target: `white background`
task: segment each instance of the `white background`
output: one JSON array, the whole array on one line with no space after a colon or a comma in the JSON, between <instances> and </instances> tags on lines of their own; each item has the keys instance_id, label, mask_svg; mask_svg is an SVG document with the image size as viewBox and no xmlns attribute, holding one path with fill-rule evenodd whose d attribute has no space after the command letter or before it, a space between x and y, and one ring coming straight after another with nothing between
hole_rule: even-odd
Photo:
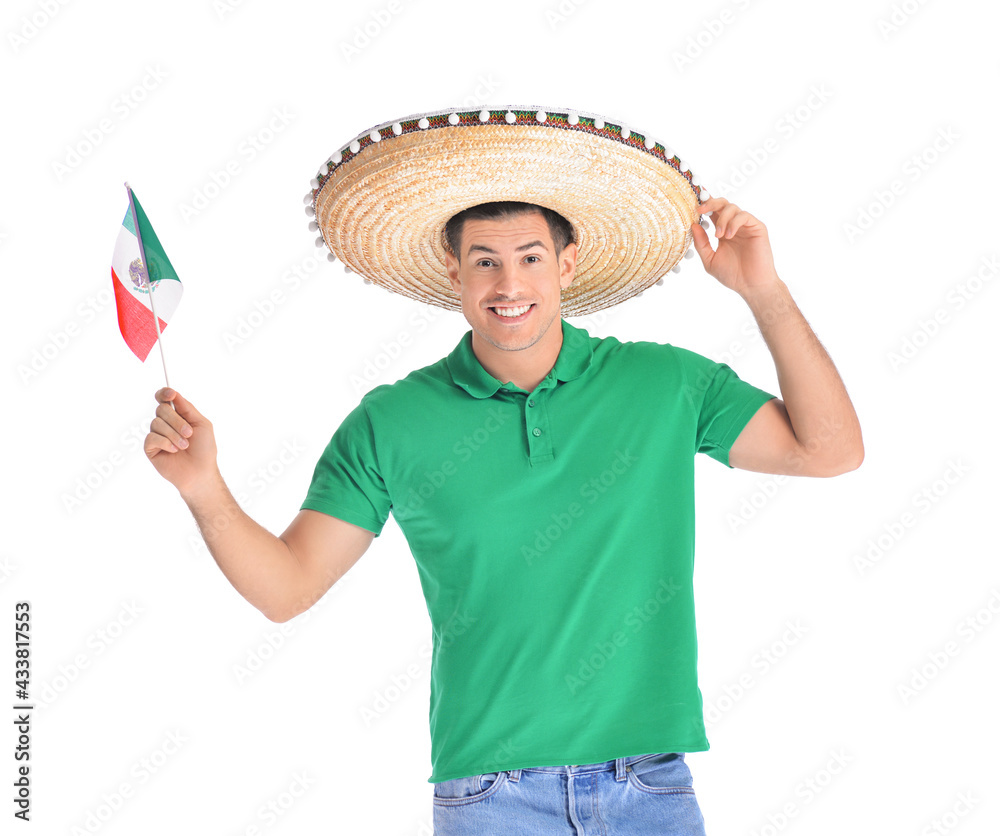
<instances>
[{"instance_id":1,"label":"white background","mask_svg":"<svg viewBox=\"0 0 1000 836\"><path fill-rule=\"evenodd\" d=\"M110 261L131 182L184 283L185 295L163 339L171 382L215 422L222 472L252 517L277 534L294 518L324 444L364 391L441 358L468 328L464 319L364 285L316 251L301 200L320 164L365 128L415 112L483 104L581 108L650 132L689 161L712 195L725 195L767 224L778 272L838 367L861 419L867 456L860 470L834 479L786 479L730 469L699 455L696 586L702 687L712 750L687 757L710 834L997 833L1000 822L995 675L1000 647L1000 582L995 537L995 350L997 233L997 9L987 2L626 4L608 1L490 4L405 0L393 4L187 0L168 4L14 0L0 15L3 105L0 267L3 277L4 461L0 612L8 626L0 666L2 817L13 816L13 602L32 604L32 823L37 833L176 834L430 833L432 813L428 713L430 627L413 560L393 520L365 556L314 609L283 626L269 622L234 591L203 547L187 508L140 451L164 376L156 350L142 366L121 340L111 295ZM777 393L776 371L746 305L693 261L641 298L579 323L595 334L674 343L728 363L746 380ZM239 173L215 190L212 175L235 162ZM259 313L275 289L286 293L268 316ZM308 276L296 288L286 282L294 268Z\"/></svg>"}]
</instances>

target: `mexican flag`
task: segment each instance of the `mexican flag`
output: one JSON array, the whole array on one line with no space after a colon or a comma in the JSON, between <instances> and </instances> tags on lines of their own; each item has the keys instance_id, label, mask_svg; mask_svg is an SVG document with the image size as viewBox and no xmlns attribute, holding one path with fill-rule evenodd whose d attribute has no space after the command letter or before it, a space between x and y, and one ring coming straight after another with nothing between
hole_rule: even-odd
<instances>
[{"instance_id":1,"label":"mexican flag","mask_svg":"<svg viewBox=\"0 0 1000 836\"><path fill-rule=\"evenodd\" d=\"M120 330L127 344L140 360L145 361L157 339L157 330L153 315L154 306L161 333L165 329L181 298L182 286L135 194L129 189L135 212L134 219L131 206L126 211L115 247L112 265L112 277ZM142 251L144 251L149 267L149 281L143 265ZM136 226L138 220L138 236Z\"/></svg>"}]
</instances>

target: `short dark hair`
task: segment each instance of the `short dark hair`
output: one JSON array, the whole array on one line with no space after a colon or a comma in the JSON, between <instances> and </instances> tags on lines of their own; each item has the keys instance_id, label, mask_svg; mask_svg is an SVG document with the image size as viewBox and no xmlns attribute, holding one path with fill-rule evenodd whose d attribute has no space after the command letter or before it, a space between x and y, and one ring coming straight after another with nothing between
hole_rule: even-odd
<instances>
[{"instance_id":1,"label":"short dark hair","mask_svg":"<svg viewBox=\"0 0 1000 836\"><path fill-rule=\"evenodd\" d=\"M570 243L575 242L575 234L572 225L565 217L549 208L530 203L511 201L501 201L480 204L466 209L451 217L445 227L444 233L447 246L460 262L461 258L460 249L462 232L465 220L505 220L525 214L539 212L547 222L557 255Z\"/></svg>"}]
</instances>

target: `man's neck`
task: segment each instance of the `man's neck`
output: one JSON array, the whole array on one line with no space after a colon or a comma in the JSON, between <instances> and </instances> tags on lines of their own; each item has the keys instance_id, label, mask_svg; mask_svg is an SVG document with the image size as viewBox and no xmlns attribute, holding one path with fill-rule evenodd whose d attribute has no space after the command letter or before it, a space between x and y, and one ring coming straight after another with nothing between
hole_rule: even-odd
<instances>
[{"instance_id":1,"label":"man's neck","mask_svg":"<svg viewBox=\"0 0 1000 836\"><path fill-rule=\"evenodd\" d=\"M562 347L563 339L561 319L556 319L540 340L530 347L520 350L503 350L481 339L474 330L472 334L472 349L476 357L485 370L503 383L510 382L529 393L545 378L554 366Z\"/></svg>"}]
</instances>

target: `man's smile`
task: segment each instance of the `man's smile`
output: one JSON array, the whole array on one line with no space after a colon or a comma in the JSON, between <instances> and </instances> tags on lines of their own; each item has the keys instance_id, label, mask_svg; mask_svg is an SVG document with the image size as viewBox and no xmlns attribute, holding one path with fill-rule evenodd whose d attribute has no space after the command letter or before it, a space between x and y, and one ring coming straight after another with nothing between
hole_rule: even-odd
<instances>
[{"instance_id":1,"label":"man's smile","mask_svg":"<svg viewBox=\"0 0 1000 836\"><path fill-rule=\"evenodd\" d=\"M509 324L519 323L526 320L534 307L534 303L530 303L525 305L502 305L490 306L487 309L494 318Z\"/></svg>"}]
</instances>

